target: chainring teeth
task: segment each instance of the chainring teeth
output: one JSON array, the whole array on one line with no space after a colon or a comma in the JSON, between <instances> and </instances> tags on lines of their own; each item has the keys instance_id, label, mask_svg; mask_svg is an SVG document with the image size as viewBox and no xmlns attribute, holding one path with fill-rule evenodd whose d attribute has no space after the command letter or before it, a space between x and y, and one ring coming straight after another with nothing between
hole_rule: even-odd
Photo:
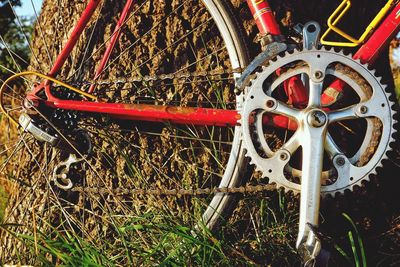
<instances>
[{"instance_id":1,"label":"chainring teeth","mask_svg":"<svg viewBox=\"0 0 400 267\"><path fill-rule=\"evenodd\" d=\"M321 53L325 56L330 57L331 61L327 66L338 63L342 64L343 67L349 69L352 76L348 75L349 79L369 85L371 94L367 99L377 97L374 90L382 90L383 94L379 92L378 96L384 97L388 107L386 109L390 114L390 118L387 125L380 127L380 131L385 131L387 134L379 133L379 139L373 152L368 161L364 166L368 166L368 171L356 177L344 187L335 187L335 181L333 184L321 187L322 195L334 197L337 193L341 194L348 190L354 190L355 187L362 186L363 183L370 180L369 176L377 174L377 168L382 167L382 162L388 158L388 153L391 149L391 144L395 141L394 136L397 131L393 124L397 124L396 115L396 103L390 99L392 95L390 89L387 85L382 85L382 78L376 76L375 70L370 70L366 64L362 64L359 59L353 60L351 54L344 54L343 51L336 51L331 48L326 49L323 47L319 49L315 47L309 50L299 50L287 51L282 55L277 55L277 57L268 61L266 65L262 67L262 71L254 73L248 84L242 111L246 110L249 104L248 97L256 85L260 85L260 80L265 81L274 73L276 69L284 67L300 61L309 65L311 61L303 59L308 55L312 55L315 53ZM275 183L278 188L284 188L285 192L292 192L296 194L300 192L298 186L294 186L290 184L284 174L279 177L274 177L263 167L257 150L263 150L260 140L255 140L251 135L256 134L258 139L265 138L263 133L257 133L257 127L252 128L246 120L249 120L243 116L244 111L240 120L243 128L247 128L242 133L242 138L246 152L246 157L250 157L250 163L256 166L255 169L261 172L263 177L269 178L270 183ZM372 88L370 85L373 80L379 84L378 88ZM371 168L367 165L371 162L376 163ZM292 66L287 69L298 67L299 66ZM267 164L273 166L274 162ZM383 143L387 143L386 148ZM272 158L267 158L267 160L272 160ZM346 74L342 73L343 77ZM378 118L380 122L384 123Z\"/></svg>"}]
</instances>

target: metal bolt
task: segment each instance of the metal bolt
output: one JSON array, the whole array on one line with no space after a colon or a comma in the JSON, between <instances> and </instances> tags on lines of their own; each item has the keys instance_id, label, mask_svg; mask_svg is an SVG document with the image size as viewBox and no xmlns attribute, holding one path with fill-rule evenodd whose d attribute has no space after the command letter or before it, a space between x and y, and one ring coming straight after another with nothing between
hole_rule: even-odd
<instances>
[{"instance_id":1,"label":"metal bolt","mask_svg":"<svg viewBox=\"0 0 400 267\"><path fill-rule=\"evenodd\" d=\"M288 157L287 153L283 152L280 154L280 158L283 162L284 161L288 159Z\"/></svg>"},{"instance_id":2,"label":"metal bolt","mask_svg":"<svg viewBox=\"0 0 400 267\"><path fill-rule=\"evenodd\" d=\"M239 88L235 87L234 92L236 96L239 96L242 92Z\"/></svg>"},{"instance_id":3,"label":"metal bolt","mask_svg":"<svg viewBox=\"0 0 400 267\"><path fill-rule=\"evenodd\" d=\"M366 106L362 106L359 108L359 112L362 114L366 114L368 112L368 108Z\"/></svg>"},{"instance_id":4,"label":"metal bolt","mask_svg":"<svg viewBox=\"0 0 400 267\"><path fill-rule=\"evenodd\" d=\"M269 108L273 108L275 105L275 101L271 100L269 100L266 102L266 106Z\"/></svg>"},{"instance_id":5,"label":"metal bolt","mask_svg":"<svg viewBox=\"0 0 400 267\"><path fill-rule=\"evenodd\" d=\"M319 110L315 110L310 112L307 118L308 124L314 127L321 127L326 123L327 119L325 113Z\"/></svg>"},{"instance_id":6,"label":"metal bolt","mask_svg":"<svg viewBox=\"0 0 400 267\"><path fill-rule=\"evenodd\" d=\"M345 159L342 157L338 157L336 160L336 164L339 166L341 166L345 165Z\"/></svg>"},{"instance_id":7,"label":"metal bolt","mask_svg":"<svg viewBox=\"0 0 400 267\"><path fill-rule=\"evenodd\" d=\"M323 78L323 73L320 71L316 71L314 74L314 78L316 79L320 79Z\"/></svg>"},{"instance_id":8,"label":"metal bolt","mask_svg":"<svg viewBox=\"0 0 400 267\"><path fill-rule=\"evenodd\" d=\"M22 104L24 108L28 109L32 109L33 107L37 107L39 106L39 102L37 100L33 100L25 98L26 99L24 99Z\"/></svg>"}]
</instances>

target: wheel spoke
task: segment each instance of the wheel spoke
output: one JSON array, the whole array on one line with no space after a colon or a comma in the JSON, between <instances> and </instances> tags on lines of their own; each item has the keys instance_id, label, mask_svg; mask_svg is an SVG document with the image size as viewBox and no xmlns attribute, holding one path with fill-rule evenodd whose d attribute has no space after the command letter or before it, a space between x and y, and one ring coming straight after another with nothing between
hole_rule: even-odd
<instances>
[{"instance_id":1,"label":"wheel spoke","mask_svg":"<svg viewBox=\"0 0 400 267\"><path fill-rule=\"evenodd\" d=\"M63 126L71 121L57 118L58 111L67 116L74 111L56 110L40 105L29 109L20 107L25 96L25 88L12 84L5 92L4 97L6 109L17 120L21 113L27 112L35 126L48 133L58 137L67 148L52 148L49 144L37 142L30 133L14 132L14 128L4 131L3 136L9 135L12 142L17 134L26 136L22 142L2 147L2 158L14 155L4 169L16 170L21 164L21 171L15 174L21 182L21 191L11 203L13 212L22 206L21 218L10 213L9 221L23 222L30 221L35 225L26 225L27 230L39 228L45 235L52 231L69 231L79 228L79 235L85 238L102 225L97 240L109 234L121 241L126 236L106 227L124 225L126 217L137 213L143 207L163 209L172 214L171 205L177 204L181 208L193 210L198 218L199 204L206 206L212 198L217 210L207 212L207 225L212 228L217 214L223 214L231 196L220 194L218 198L208 197L203 199L190 197L174 200L160 201L160 196L145 197L137 195L123 196L116 194L116 188L135 189L188 189L217 187L223 185L231 187L238 186L242 178L241 167L245 163L238 127L225 127L182 125L144 122L134 123L99 115L79 113L76 127L89 133L93 148L91 155L82 155L77 148L79 142L73 130ZM103 77L111 81L116 76L128 74L143 76L168 73L177 74L172 79L119 83L98 91L99 97L115 103L146 102L156 105L173 103L182 107L197 107L233 111L242 100L233 93L235 78L234 70L243 68L246 62L245 48L231 31L234 27L230 20L224 19L227 13L224 6L215 5L214 1L205 1L200 6L198 1L164 2L158 7L158 2L145 0L136 3L127 30L132 30L120 41L121 47L114 53L118 56L106 66ZM86 82L78 80L89 76L90 68L95 67L98 54L107 42L109 28L105 30L104 44L98 44L95 35L97 29L105 23L109 27L109 10L102 10L93 17L87 37L79 40L60 75L67 75L69 82L87 87ZM54 42L44 42L39 57L41 64L35 62L32 53L32 61L42 68L51 55L56 55L61 45L60 40L66 38L73 19L66 19L66 14L76 9L82 9L81 5L65 10L70 4L59 0L55 4L59 9L47 7L42 12L56 11L56 17L49 17L54 24L48 32L55 32ZM81 167L75 168L71 176L76 187L74 192L65 192L56 187L51 178L56 165L72 152L83 158ZM35 27L36 38L49 38L40 19ZM179 11L196 13L189 19ZM145 29L134 26L143 22L147 25ZM96 195L92 187L104 188ZM10 68L10 73L18 72L17 66ZM17 62L21 62L13 52L9 51ZM2 115L2 123L7 123L7 117ZM31 163L24 158L32 158ZM25 168L32 171L28 175ZM30 180L29 186L23 183ZM186 77L181 73L190 74ZM13 151L19 146L18 152Z\"/></svg>"},{"instance_id":2,"label":"wheel spoke","mask_svg":"<svg viewBox=\"0 0 400 267\"><path fill-rule=\"evenodd\" d=\"M15 8L13 4L12 4L10 0L8 0L8 2L16 19L18 27L19 27L20 31L23 35L28 46L30 50L30 52L33 57L35 61L35 62L41 71L43 72L43 69L40 63L39 62L37 55L34 51L31 45L31 43L26 32L25 31L22 23L20 19L15 10Z\"/></svg>"},{"instance_id":3,"label":"wheel spoke","mask_svg":"<svg viewBox=\"0 0 400 267\"><path fill-rule=\"evenodd\" d=\"M130 49L139 43L139 41L141 41L143 37L147 36L157 27L163 25L168 17L172 14L176 13L178 10L182 8L187 1L185 1L179 5L171 11L169 15L164 18L156 23L156 24L152 26L152 28L145 32L140 38L136 40L123 51L113 60L109 62L109 63L103 70L100 74L100 75L109 69L110 66L114 63Z\"/></svg>"},{"instance_id":4,"label":"wheel spoke","mask_svg":"<svg viewBox=\"0 0 400 267\"><path fill-rule=\"evenodd\" d=\"M31 4L35 17L36 24L38 25L39 31L41 38L44 42L46 53L48 58L48 62L49 66L51 66L53 65L53 61L51 56L48 43L46 37L45 37L42 25L38 15L37 10L33 1L34 0L30 0Z\"/></svg>"},{"instance_id":5,"label":"wheel spoke","mask_svg":"<svg viewBox=\"0 0 400 267\"><path fill-rule=\"evenodd\" d=\"M95 52L94 52L88 57L86 58L85 56L84 59L82 61L81 67L74 71L71 76L75 76L76 75L83 69L80 69L84 66L92 59L105 47L108 42L112 38L112 34L111 36L107 38L104 42L99 45ZM134 10L121 26L122 27L133 17L136 15L137 15L137 13L144 5L150 1L151 0L147 0L140 4L140 6L135 10ZM128 48L123 51L123 52L127 52L129 48ZM98 20L101 17L98 17L95 24L96 24ZM111 64L113 62L111 62L107 64L107 66ZM97 29L96 28L95 25L93 30ZM103 5L104 7L104 2Z\"/></svg>"}]
</instances>

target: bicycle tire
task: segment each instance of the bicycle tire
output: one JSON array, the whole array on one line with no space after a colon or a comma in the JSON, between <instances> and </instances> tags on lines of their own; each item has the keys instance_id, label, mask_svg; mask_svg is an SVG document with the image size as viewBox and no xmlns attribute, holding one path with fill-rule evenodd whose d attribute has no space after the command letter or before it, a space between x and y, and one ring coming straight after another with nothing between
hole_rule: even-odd
<instances>
[{"instance_id":1,"label":"bicycle tire","mask_svg":"<svg viewBox=\"0 0 400 267\"><path fill-rule=\"evenodd\" d=\"M202 2L215 22L228 54L230 69L242 69L248 64L248 52L244 38L243 31L233 15L230 4L219 0L204 0ZM247 163L245 159L239 128L234 131L229 158L227 161L227 166L222 178L219 182L210 183L206 186L221 187L232 187L239 186L244 180ZM215 229L221 220L221 218L228 214L232 206L234 196L221 193L218 193L209 200L209 203L202 216L202 222L210 229ZM22 166L32 168L38 168L45 161L47 162L42 165L51 170L52 166L47 164L48 157L47 153L50 155L52 152L46 152L44 156L39 150L50 151L49 147L30 140L29 144L25 144L25 140L23 147L29 158L36 161L29 164L22 164ZM88 77L78 71L75 70L80 66L87 65L93 68L97 64L95 60L84 60L86 56L83 56L83 60L79 64L75 62L75 68L73 67L74 63L69 62L58 77L62 80L66 80L73 83L77 80ZM53 197L57 198L61 197L62 201L59 200L55 201L61 205L61 206L65 204L65 196L69 192L59 192L49 180L42 177L43 182L38 178L37 182L49 191L53 191ZM42 57L43 61L47 53L43 53L43 55L37 55L32 51L31 65L38 70L44 72L40 69L41 63L37 62L37 57ZM36 40L46 36L42 31L40 23L37 22L35 36L36 34ZM22 178L17 177L21 186L23 182L29 180L28 176L30 175L28 169L28 173L21 175ZM1 259L4 260L10 259L8 257L2 258L5 255L15 248L9 247L3 251ZM87 32L89 34L97 29L96 23L92 23ZM229 77L230 89L233 89L233 79L237 78L238 74L233 74L234 77ZM97 44L95 45L88 45L87 48L95 46L98 51L105 48ZM108 161L103 154L104 158L95 158L97 162ZM18 221L12 219L10 220L6 220L5 223L18 223ZM135 34L131 27L130 29L123 33L130 34ZM54 125L49 125L57 130L61 130L62 126L58 125L55 128ZM3 164L10 159L9 155L3 159ZM26 219L31 217L33 214L29 214L21 217ZM30 151L29 149L27 145L37 147ZM109 169L117 166L107 163ZM116 52L118 58L122 54L120 50ZM147 71L150 75L153 71L150 67ZM33 46L38 46L38 41L34 41ZM45 52L44 48L47 44L42 46L41 52ZM48 50L57 50L56 45L53 47ZM236 101L242 101L241 97L236 97ZM27 213L27 206L25 211L21 210L21 214ZM31 151L39 151L36 156ZM2 173L2 179L6 177L6 173ZM114 64L118 61L111 61L110 66ZM18 151L18 155L23 155L23 153ZM93 164L93 169L96 169L96 164ZM165 1L172 6L172 2ZM17 161L14 162L14 167L16 167ZM63 31L68 32L68 29L63 29ZM27 232L27 229L20 232ZM14 65L19 65L16 61ZM18 202L10 201L14 204ZM171 7L169 11L174 10ZM107 38L101 41L107 41ZM120 94L120 91L115 91L119 94ZM107 120L105 124L109 125ZM119 186L123 186L123 184L118 184ZM46 212L52 212L46 209ZM106 72L105 76L109 76ZM229 93L233 95L233 91ZM236 103L236 105L240 105L240 103ZM121 125L125 125L124 121ZM55 164L54 162L50 162L51 164ZM52 52L47 54L54 54ZM114 123L111 128L115 126ZM110 143L112 141L107 139ZM105 167L102 165L101 169ZM78 197L73 194L75 198ZM123 39L120 44L125 40ZM87 126L89 129L91 126ZM93 183L93 181L87 183ZM76 57L80 56L74 55ZM68 216L64 214L63 216Z\"/></svg>"}]
</instances>

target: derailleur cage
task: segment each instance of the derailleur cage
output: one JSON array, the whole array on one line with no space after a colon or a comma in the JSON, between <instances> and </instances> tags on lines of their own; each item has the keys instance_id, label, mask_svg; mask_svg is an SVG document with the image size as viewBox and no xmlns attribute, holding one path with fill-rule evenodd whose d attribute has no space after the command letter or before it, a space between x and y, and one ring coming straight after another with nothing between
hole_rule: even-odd
<instances>
[{"instance_id":1,"label":"derailleur cage","mask_svg":"<svg viewBox=\"0 0 400 267\"><path fill-rule=\"evenodd\" d=\"M67 159L61 162L55 166L51 179L57 187L63 190L70 190L73 186L72 180L68 176L72 165L78 164L84 160L83 155L90 155L92 151L92 147L89 135L83 129L78 129L73 131L74 140L66 141L55 133L54 135L41 128L34 119L27 113L22 113L19 118L19 123L23 130L23 131L28 132L33 135L36 140L47 143L55 149L59 149L66 152L68 156Z\"/></svg>"}]
</instances>

